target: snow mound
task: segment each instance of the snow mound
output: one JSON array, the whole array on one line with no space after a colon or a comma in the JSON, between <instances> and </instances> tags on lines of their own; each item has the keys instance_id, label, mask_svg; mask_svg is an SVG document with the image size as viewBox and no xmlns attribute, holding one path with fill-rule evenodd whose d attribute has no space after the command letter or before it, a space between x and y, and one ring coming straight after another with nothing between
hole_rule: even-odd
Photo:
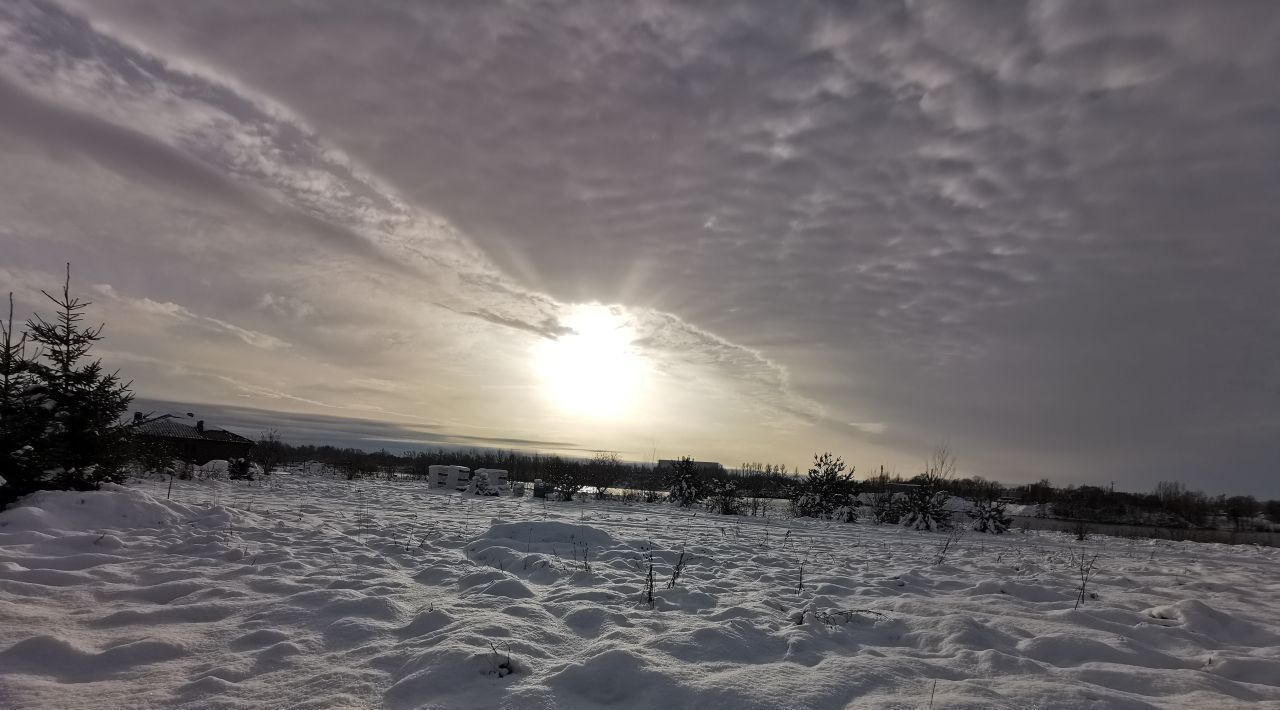
<instances>
[{"instance_id":1,"label":"snow mound","mask_svg":"<svg viewBox=\"0 0 1280 710\"><path fill-rule=\"evenodd\" d=\"M7 533L23 531L83 531L109 529L125 530L165 528L208 514L209 509L198 509L179 503L158 499L144 492L108 484L98 491L79 492L69 491L47 491L35 493L25 497L14 507L0 513L0 531Z\"/></svg>"},{"instance_id":2,"label":"snow mound","mask_svg":"<svg viewBox=\"0 0 1280 710\"><path fill-rule=\"evenodd\" d=\"M515 549L538 548L534 551L544 552L567 548L574 544L585 545L599 549L605 549L617 545L614 539L608 532L586 525L577 525L563 522L531 521L514 523L494 522L488 531L477 538L475 542L486 542L490 544L507 546Z\"/></svg>"},{"instance_id":3,"label":"snow mound","mask_svg":"<svg viewBox=\"0 0 1280 710\"><path fill-rule=\"evenodd\" d=\"M467 548L467 554L472 560L508 573L525 575L530 581L541 584L550 584L575 569L587 567L590 559L598 559L603 552L618 547L618 543L609 533L591 526L550 521L535 521L516 523L495 522L489 530L472 541ZM504 585L498 594L524 599L527 590L520 585Z\"/></svg>"},{"instance_id":4,"label":"snow mound","mask_svg":"<svg viewBox=\"0 0 1280 710\"><path fill-rule=\"evenodd\" d=\"M691 705L689 691L670 675L653 668L643 656L633 650L623 649L608 649L580 662L572 663L547 677L547 683L556 693L562 707L603 708L627 705L634 707L687 707Z\"/></svg>"},{"instance_id":5,"label":"snow mound","mask_svg":"<svg viewBox=\"0 0 1280 710\"><path fill-rule=\"evenodd\" d=\"M1210 667L1211 671L1225 678L1244 683L1276 686L1280 686L1280 659L1257 658L1251 657L1227 657L1216 662Z\"/></svg>"},{"instance_id":6,"label":"snow mound","mask_svg":"<svg viewBox=\"0 0 1280 710\"><path fill-rule=\"evenodd\" d=\"M1243 643L1259 645L1280 644L1280 635L1254 624L1217 610L1205 603L1194 599L1189 599L1147 609L1142 613L1151 618L1169 621L1175 621L1186 630L1220 643Z\"/></svg>"},{"instance_id":7,"label":"snow mound","mask_svg":"<svg viewBox=\"0 0 1280 710\"><path fill-rule=\"evenodd\" d=\"M527 670L506 644L489 646L469 645L469 639L459 638L446 640L405 663L397 672L397 679L385 693L385 707L394 710L431 707L466 708L490 708L500 706L498 695L507 684L504 680L509 676L527 674ZM423 698L433 698L437 703L424 705Z\"/></svg>"},{"instance_id":8,"label":"snow mound","mask_svg":"<svg viewBox=\"0 0 1280 710\"><path fill-rule=\"evenodd\" d=\"M187 653L184 647L174 642L150 639L121 643L102 651L87 649L60 637L41 635L21 641L0 653L0 664L12 671L51 677L62 682L74 683L100 680L131 671L140 666L162 662L181 657Z\"/></svg>"},{"instance_id":9,"label":"snow mound","mask_svg":"<svg viewBox=\"0 0 1280 710\"><path fill-rule=\"evenodd\" d=\"M1055 633L1036 637L1020 642L1017 649L1026 657L1059 667L1068 667L1104 663L1127 667L1162 669L1178 669L1191 667L1191 663L1131 642L1106 642L1073 634L1059 634Z\"/></svg>"}]
</instances>

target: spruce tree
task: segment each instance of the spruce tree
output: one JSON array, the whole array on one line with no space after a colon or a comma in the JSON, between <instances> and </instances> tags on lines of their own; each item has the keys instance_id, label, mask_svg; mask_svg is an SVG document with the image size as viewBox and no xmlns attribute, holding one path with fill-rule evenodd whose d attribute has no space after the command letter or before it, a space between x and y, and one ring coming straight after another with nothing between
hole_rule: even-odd
<instances>
[{"instance_id":1,"label":"spruce tree","mask_svg":"<svg viewBox=\"0 0 1280 710\"><path fill-rule=\"evenodd\" d=\"M990 497L976 499L972 501L973 506L966 514L973 520L972 529L978 532L988 532L994 534L1002 534L1007 531L1012 522L1011 517L1007 515L1005 503Z\"/></svg>"},{"instance_id":2,"label":"spruce tree","mask_svg":"<svg viewBox=\"0 0 1280 710\"><path fill-rule=\"evenodd\" d=\"M900 522L905 510L905 503L893 492L885 488L871 494L870 501L871 515L876 523L896 525Z\"/></svg>"},{"instance_id":3,"label":"spruce tree","mask_svg":"<svg viewBox=\"0 0 1280 710\"><path fill-rule=\"evenodd\" d=\"M705 487L697 463L691 457L682 457L673 463L672 467L667 477L668 493L668 500L682 507L689 507L701 501L705 494Z\"/></svg>"},{"instance_id":4,"label":"spruce tree","mask_svg":"<svg viewBox=\"0 0 1280 710\"><path fill-rule=\"evenodd\" d=\"M947 506L950 497L943 487L944 479L935 475L926 473L912 479L916 486L907 495L903 514L901 519L903 525L918 530L934 531L949 529L951 525L951 512Z\"/></svg>"},{"instance_id":5,"label":"spruce tree","mask_svg":"<svg viewBox=\"0 0 1280 710\"><path fill-rule=\"evenodd\" d=\"M851 522L856 521L857 485L851 470L845 474L846 466L842 459L829 452L815 455L813 464L808 472L808 478L795 488L791 502L792 511L796 516Z\"/></svg>"},{"instance_id":6,"label":"spruce tree","mask_svg":"<svg viewBox=\"0 0 1280 710\"><path fill-rule=\"evenodd\" d=\"M120 481L129 455L130 429L120 421L133 399L128 384L121 381L117 373L105 373L99 360L89 360L93 344L101 340L104 326L84 327L84 312L90 303L70 295L70 264L60 296L41 291L56 306L56 315L50 322L37 314L26 322L26 338L37 350L37 358L26 361L25 369L29 376L24 395L20 399L34 432L21 466L14 470L15 478L7 476L3 497L14 498L41 489L93 490L105 482Z\"/></svg>"},{"instance_id":7,"label":"spruce tree","mask_svg":"<svg viewBox=\"0 0 1280 710\"><path fill-rule=\"evenodd\" d=\"M902 522L905 526L920 530L937 531L951 528L951 512L947 507L950 496L946 489L947 481L954 477L956 469L956 458L947 445L938 445L926 464L924 471L911 480L917 486L907 495Z\"/></svg>"},{"instance_id":8,"label":"spruce tree","mask_svg":"<svg viewBox=\"0 0 1280 710\"><path fill-rule=\"evenodd\" d=\"M13 296L10 292L7 320L0 322L0 508L23 493L16 492L29 480L36 465L34 444L43 428L44 412L39 408L40 400L36 389L31 360L28 355L26 333L17 334L13 326Z\"/></svg>"}]
</instances>

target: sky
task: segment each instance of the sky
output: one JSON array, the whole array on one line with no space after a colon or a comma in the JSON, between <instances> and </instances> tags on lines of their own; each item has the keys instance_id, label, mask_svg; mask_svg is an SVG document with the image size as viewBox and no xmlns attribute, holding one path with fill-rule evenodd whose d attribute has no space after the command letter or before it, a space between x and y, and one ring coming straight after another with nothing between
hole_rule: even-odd
<instances>
[{"instance_id":1,"label":"sky","mask_svg":"<svg viewBox=\"0 0 1280 710\"><path fill-rule=\"evenodd\" d=\"M835 451L864 475L881 467L909 477L942 442L956 453L960 473L1016 483L1041 479L1143 491L1166 479L1211 492L1280 497L1280 82L1280 7L1273 2L787 2L206 2L162 0L0 0L0 290L13 290L21 319L72 263L73 287L108 327L96 353L132 383L141 405L197 411L212 423L377 449L426 445L495 446L583 455L609 449L630 460L678 457L805 466L815 451Z\"/></svg>"}]
</instances>

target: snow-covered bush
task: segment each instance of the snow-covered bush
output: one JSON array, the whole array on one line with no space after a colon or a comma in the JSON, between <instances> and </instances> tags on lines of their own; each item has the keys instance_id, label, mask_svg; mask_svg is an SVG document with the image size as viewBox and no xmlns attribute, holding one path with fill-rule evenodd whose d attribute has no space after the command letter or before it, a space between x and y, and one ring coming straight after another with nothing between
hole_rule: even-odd
<instances>
[{"instance_id":1,"label":"snow-covered bush","mask_svg":"<svg viewBox=\"0 0 1280 710\"><path fill-rule=\"evenodd\" d=\"M740 515L743 511L743 502L741 492L735 482L731 480L712 481L707 488L709 493L704 501L705 508L710 512L725 515Z\"/></svg>"},{"instance_id":2,"label":"snow-covered bush","mask_svg":"<svg viewBox=\"0 0 1280 710\"><path fill-rule=\"evenodd\" d=\"M791 502L791 510L794 516L852 522L856 520L856 485L851 472L845 474L845 464L842 459L828 452L820 455L815 454L813 464L808 472L808 478L795 487Z\"/></svg>"},{"instance_id":3,"label":"snow-covered bush","mask_svg":"<svg viewBox=\"0 0 1280 710\"><path fill-rule=\"evenodd\" d=\"M894 492L887 490L881 490L870 495L870 513L875 523L882 524L897 525L901 521L905 508L904 501Z\"/></svg>"},{"instance_id":4,"label":"snow-covered bush","mask_svg":"<svg viewBox=\"0 0 1280 710\"><path fill-rule=\"evenodd\" d=\"M947 446L941 445L936 448L927 462L924 472L911 479L915 486L905 497L902 524L917 530L945 530L951 527L951 511L947 506L950 496L944 488L946 481L954 476L956 469L956 459Z\"/></svg>"},{"instance_id":5,"label":"snow-covered bush","mask_svg":"<svg viewBox=\"0 0 1280 710\"><path fill-rule=\"evenodd\" d=\"M245 458L227 460L227 475L230 480L253 480L253 469L249 460Z\"/></svg>"},{"instance_id":6,"label":"snow-covered bush","mask_svg":"<svg viewBox=\"0 0 1280 710\"><path fill-rule=\"evenodd\" d=\"M669 490L668 500L682 507L690 507L702 500L705 494L703 483L700 472L694 460L688 457L682 457L674 463L667 479Z\"/></svg>"},{"instance_id":7,"label":"snow-covered bush","mask_svg":"<svg viewBox=\"0 0 1280 710\"><path fill-rule=\"evenodd\" d=\"M951 511L946 507L950 497L948 493L941 489L941 480L927 476L917 477L917 486L906 495L902 517L902 524L913 529L935 531L951 528Z\"/></svg>"},{"instance_id":8,"label":"snow-covered bush","mask_svg":"<svg viewBox=\"0 0 1280 710\"><path fill-rule=\"evenodd\" d=\"M1002 534L1008 531L1012 520L1006 513L1006 504L997 500L989 499L977 499L972 501L972 507L966 514L973 520L972 529L978 532L986 532L994 534Z\"/></svg>"},{"instance_id":9,"label":"snow-covered bush","mask_svg":"<svg viewBox=\"0 0 1280 710\"><path fill-rule=\"evenodd\" d=\"M163 470L170 475L180 480L191 480L194 476L195 466L189 462L183 461L179 459L172 459L170 465Z\"/></svg>"}]
</instances>

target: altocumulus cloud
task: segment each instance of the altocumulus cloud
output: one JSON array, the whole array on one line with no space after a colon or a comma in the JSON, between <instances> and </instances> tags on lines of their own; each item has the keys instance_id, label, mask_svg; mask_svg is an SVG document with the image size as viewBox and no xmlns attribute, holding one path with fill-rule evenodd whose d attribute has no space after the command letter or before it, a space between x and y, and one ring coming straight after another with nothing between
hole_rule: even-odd
<instances>
[{"instance_id":1,"label":"altocumulus cloud","mask_svg":"<svg viewBox=\"0 0 1280 710\"><path fill-rule=\"evenodd\" d=\"M95 262L93 278L135 298L187 309L171 327L198 327L219 344L198 366L256 387L317 401L334 401L334 382L465 380L469 369L518 385L519 366L487 353L505 338L558 338L567 303L598 302L624 305L644 354L727 401L686 415L727 423L692 440L675 410L647 436L711 449L709 456L770 455L798 463L806 450L835 448L866 467L889 461L905 472L935 440L949 439L970 472L1009 479L1108 480L1139 489L1167 477L1215 488L1277 494L1265 474L1280 424L1280 327L1266 310L1280 293L1271 273L1280 259L1280 138L1272 128L1280 111L1280 10L1270 3L1077 2L793 3L782 13L775 3L500 6L481 3L315 3L304 15L276 3L17 2L0 10L0 82L26 109L0 112L5 153L3 242L19 266L49 270L65 257ZM443 410L450 427L490 417L441 384L400 396L370 385L350 405ZM511 438L577 441L560 433L492 415ZM247 332L289 343L246 367ZM194 351L171 350L160 359L200 358Z\"/></svg>"}]
</instances>

